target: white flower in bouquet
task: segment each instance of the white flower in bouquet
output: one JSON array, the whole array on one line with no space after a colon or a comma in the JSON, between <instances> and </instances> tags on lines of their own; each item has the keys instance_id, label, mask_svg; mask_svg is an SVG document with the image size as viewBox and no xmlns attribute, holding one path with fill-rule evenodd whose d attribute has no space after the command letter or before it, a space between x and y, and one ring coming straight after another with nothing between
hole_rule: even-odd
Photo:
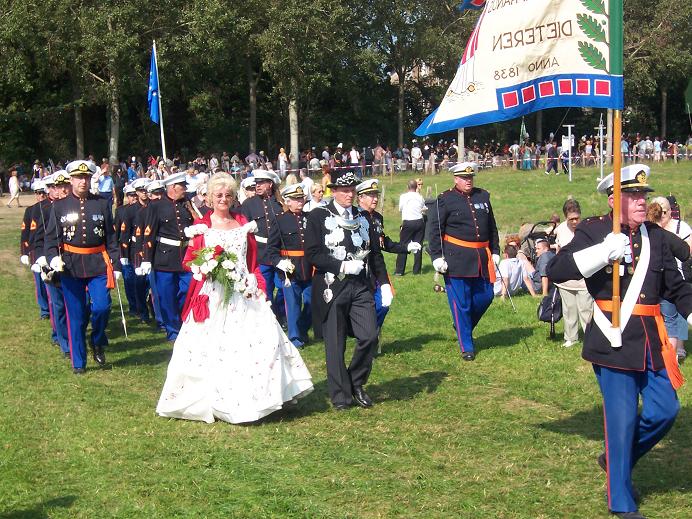
<instances>
[{"instance_id":1,"label":"white flower in bouquet","mask_svg":"<svg viewBox=\"0 0 692 519\"><path fill-rule=\"evenodd\" d=\"M200 266L200 272L205 275L209 273L211 269L209 268L209 264L207 263L205 263Z\"/></svg>"},{"instance_id":2,"label":"white flower in bouquet","mask_svg":"<svg viewBox=\"0 0 692 519\"><path fill-rule=\"evenodd\" d=\"M238 272L234 271L231 271L230 274L231 274L230 278L235 282L237 282L241 280L241 276Z\"/></svg>"},{"instance_id":3,"label":"white flower in bouquet","mask_svg":"<svg viewBox=\"0 0 692 519\"><path fill-rule=\"evenodd\" d=\"M203 280L203 276L201 273L197 272L198 273L194 273L192 277L197 281L201 281Z\"/></svg>"},{"instance_id":4,"label":"white flower in bouquet","mask_svg":"<svg viewBox=\"0 0 692 519\"><path fill-rule=\"evenodd\" d=\"M191 263L190 268L192 273L195 274L199 274L200 272L200 268L198 265L192 264Z\"/></svg>"},{"instance_id":5,"label":"white flower in bouquet","mask_svg":"<svg viewBox=\"0 0 692 519\"><path fill-rule=\"evenodd\" d=\"M218 266L218 262L216 259L212 259L207 262L210 271L214 269Z\"/></svg>"},{"instance_id":6,"label":"white flower in bouquet","mask_svg":"<svg viewBox=\"0 0 692 519\"><path fill-rule=\"evenodd\" d=\"M204 260L207 261L212 260L214 257L214 252L212 251L213 252L209 252L204 255Z\"/></svg>"},{"instance_id":7,"label":"white flower in bouquet","mask_svg":"<svg viewBox=\"0 0 692 519\"><path fill-rule=\"evenodd\" d=\"M233 270L235 267L235 263L231 260L229 259L225 259L221 264L222 267L226 270Z\"/></svg>"}]
</instances>

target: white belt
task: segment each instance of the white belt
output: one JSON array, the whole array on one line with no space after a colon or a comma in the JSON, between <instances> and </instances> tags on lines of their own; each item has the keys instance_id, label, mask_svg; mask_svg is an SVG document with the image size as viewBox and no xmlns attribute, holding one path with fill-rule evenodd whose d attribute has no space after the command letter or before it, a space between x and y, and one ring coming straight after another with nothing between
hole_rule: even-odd
<instances>
[{"instance_id":1,"label":"white belt","mask_svg":"<svg viewBox=\"0 0 692 519\"><path fill-rule=\"evenodd\" d=\"M255 240L260 243L266 244L268 241L269 240L265 237L259 236L255 236Z\"/></svg>"},{"instance_id":2,"label":"white belt","mask_svg":"<svg viewBox=\"0 0 692 519\"><path fill-rule=\"evenodd\" d=\"M131 238L131 242L136 243L137 239L135 236L132 236Z\"/></svg>"},{"instance_id":3,"label":"white belt","mask_svg":"<svg viewBox=\"0 0 692 519\"><path fill-rule=\"evenodd\" d=\"M163 237L156 237L157 241L161 243L173 246L179 247L183 246L187 246L188 242L186 241L176 240L170 239Z\"/></svg>"}]
</instances>

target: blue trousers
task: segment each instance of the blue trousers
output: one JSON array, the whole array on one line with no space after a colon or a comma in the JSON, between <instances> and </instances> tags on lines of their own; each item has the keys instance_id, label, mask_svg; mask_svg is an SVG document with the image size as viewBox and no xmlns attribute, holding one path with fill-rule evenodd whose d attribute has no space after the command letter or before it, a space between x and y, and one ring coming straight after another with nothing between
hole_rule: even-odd
<instances>
[{"instance_id":1,"label":"blue trousers","mask_svg":"<svg viewBox=\"0 0 692 519\"><path fill-rule=\"evenodd\" d=\"M260 264L260 270L265 280L267 297L271 304L273 312L279 321L283 321L285 317L285 310L283 290L282 289L283 283L278 274L278 269L271 265Z\"/></svg>"},{"instance_id":2,"label":"blue trousers","mask_svg":"<svg viewBox=\"0 0 692 519\"><path fill-rule=\"evenodd\" d=\"M616 512L633 512L638 509L633 497L631 473L633 468L639 459L656 445L672 427L680 408L676 393L672 386L665 370L654 371L649 360L644 372L615 369L597 365L593 365L603 398L605 439L605 448L607 463L607 497L609 510ZM641 413L637 412L640 395L642 402Z\"/></svg>"},{"instance_id":3,"label":"blue trousers","mask_svg":"<svg viewBox=\"0 0 692 519\"><path fill-rule=\"evenodd\" d=\"M40 317L43 318L49 317L50 313L47 292L45 284L41 278L40 273L33 272L35 283L35 292L37 303L39 307L40 313Z\"/></svg>"},{"instance_id":4,"label":"blue trousers","mask_svg":"<svg viewBox=\"0 0 692 519\"><path fill-rule=\"evenodd\" d=\"M292 343L297 347L302 347L307 340L308 332L311 325L312 318L311 305L311 291L312 285L311 281L300 281L292 280L290 288L283 286L283 291L288 331L288 336Z\"/></svg>"},{"instance_id":5,"label":"blue trousers","mask_svg":"<svg viewBox=\"0 0 692 519\"><path fill-rule=\"evenodd\" d=\"M493 285L483 277L463 278L445 276L445 286L461 352L475 352L472 335L473 330L493 300Z\"/></svg>"},{"instance_id":6,"label":"blue trousers","mask_svg":"<svg viewBox=\"0 0 692 519\"><path fill-rule=\"evenodd\" d=\"M149 309L147 303L147 298L149 291L149 276L140 276L134 275L134 289L135 307L136 315L141 319L148 322L150 318L149 313Z\"/></svg>"},{"instance_id":7,"label":"blue trousers","mask_svg":"<svg viewBox=\"0 0 692 519\"><path fill-rule=\"evenodd\" d=\"M162 321L166 330L167 340L174 341L177 337L182 324L181 319L181 314L191 278L191 273L187 272L178 272L158 271L154 271Z\"/></svg>"},{"instance_id":8,"label":"blue trousers","mask_svg":"<svg viewBox=\"0 0 692 519\"><path fill-rule=\"evenodd\" d=\"M46 287L50 304L51 321L53 329L53 333L52 337L54 342L58 344L62 352L66 353L70 351L69 342L64 297L62 287L58 287L47 282Z\"/></svg>"},{"instance_id":9,"label":"blue trousers","mask_svg":"<svg viewBox=\"0 0 692 519\"><path fill-rule=\"evenodd\" d=\"M159 328L165 328L163 320L159 303L158 292L156 286L156 280L154 271L151 271L146 277L150 288L152 305L154 310L154 317Z\"/></svg>"},{"instance_id":10,"label":"blue trousers","mask_svg":"<svg viewBox=\"0 0 692 519\"><path fill-rule=\"evenodd\" d=\"M136 315L135 283L136 276L134 271L134 267L130 265L122 265L121 269L127 302L129 307L129 313L132 315Z\"/></svg>"},{"instance_id":11,"label":"blue trousers","mask_svg":"<svg viewBox=\"0 0 692 519\"><path fill-rule=\"evenodd\" d=\"M382 326L385 318L389 311L389 307L382 306L381 288L380 288L379 284L374 294L374 298L376 315L376 320L378 331Z\"/></svg>"},{"instance_id":12,"label":"blue trousers","mask_svg":"<svg viewBox=\"0 0 692 519\"><path fill-rule=\"evenodd\" d=\"M106 332L111 306L111 299L109 291L106 287L106 274L89 278L75 278L63 273L61 278L66 314L68 334L72 364L74 368L85 368L87 359L86 332L87 322L90 316L92 330L90 340L91 345L106 347L108 343Z\"/></svg>"}]
</instances>

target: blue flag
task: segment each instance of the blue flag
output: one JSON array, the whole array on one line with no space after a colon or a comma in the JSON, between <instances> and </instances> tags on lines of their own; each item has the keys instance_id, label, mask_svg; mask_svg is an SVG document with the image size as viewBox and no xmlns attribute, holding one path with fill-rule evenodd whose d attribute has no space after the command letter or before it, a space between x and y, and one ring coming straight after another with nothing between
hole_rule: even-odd
<instances>
[{"instance_id":1,"label":"blue flag","mask_svg":"<svg viewBox=\"0 0 692 519\"><path fill-rule=\"evenodd\" d=\"M159 90L158 71L155 47L153 47L152 50L150 69L148 96L148 101L150 117L154 123L159 124L160 120L159 105Z\"/></svg>"}]
</instances>

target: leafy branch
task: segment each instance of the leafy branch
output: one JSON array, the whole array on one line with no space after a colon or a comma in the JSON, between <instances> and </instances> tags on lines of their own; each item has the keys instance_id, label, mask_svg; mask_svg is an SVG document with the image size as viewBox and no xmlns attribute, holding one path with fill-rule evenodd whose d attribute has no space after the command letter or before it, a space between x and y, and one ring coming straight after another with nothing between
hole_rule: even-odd
<instances>
[{"instance_id":1,"label":"leafy branch","mask_svg":"<svg viewBox=\"0 0 692 519\"><path fill-rule=\"evenodd\" d=\"M586 63L595 69L607 72L605 56L592 44L587 42L580 41L578 44L580 54Z\"/></svg>"},{"instance_id":2,"label":"leafy branch","mask_svg":"<svg viewBox=\"0 0 692 519\"><path fill-rule=\"evenodd\" d=\"M590 11L595 14L606 15L605 4L603 0L581 0L582 4Z\"/></svg>"},{"instance_id":3,"label":"leafy branch","mask_svg":"<svg viewBox=\"0 0 692 519\"><path fill-rule=\"evenodd\" d=\"M586 14L578 14L577 17L578 25L587 36L594 41L608 44L606 33L601 24L593 17Z\"/></svg>"}]
</instances>

